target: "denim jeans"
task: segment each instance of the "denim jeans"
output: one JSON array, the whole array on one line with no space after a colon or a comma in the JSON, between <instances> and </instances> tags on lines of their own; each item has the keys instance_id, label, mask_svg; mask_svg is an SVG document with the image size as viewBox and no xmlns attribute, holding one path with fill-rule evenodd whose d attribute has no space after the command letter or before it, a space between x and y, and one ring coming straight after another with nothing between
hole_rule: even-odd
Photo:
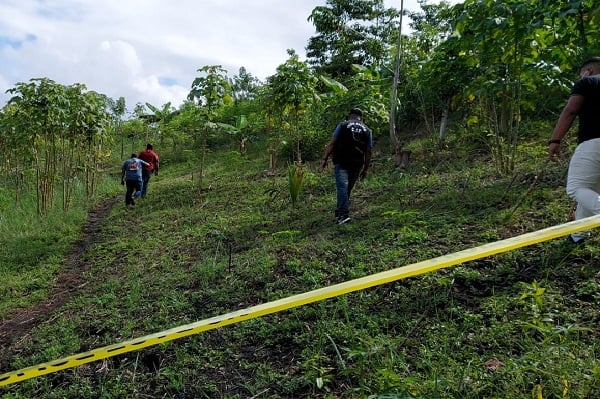
<instances>
[{"instance_id":1,"label":"denim jeans","mask_svg":"<svg viewBox=\"0 0 600 399\"><path fill-rule=\"evenodd\" d=\"M354 170L345 168L338 164L334 165L334 170L336 189L337 203L335 213L336 216L348 216L350 209L350 198L351 192L358 178L359 170Z\"/></svg>"},{"instance_id":2,"label":"denim jeans","mask_svg":"<svg viewBox=\"0 0 600 399\"><path fill-rule=\"evenodd\" d=\"M577 202L575 218L577 220L596 215L600 213L600 138L585 141L577 146L570 161L568 172L566 190L567 195ZM579 232L571 235L575 241L587 237L590 232Z\"/></svg>"},{"instance_id":3,"label":"denim jeans","mask_svg":"<svg viewBox=\"0 0 600 399\"><path fill-rule=\"evenodd\" d=\"M152 172L149 172L143 171L142 178L143 182L141 190L141 197L146 197L147 192L148 188L149 181L152 175Z\"/></svg>"}]
</instances>

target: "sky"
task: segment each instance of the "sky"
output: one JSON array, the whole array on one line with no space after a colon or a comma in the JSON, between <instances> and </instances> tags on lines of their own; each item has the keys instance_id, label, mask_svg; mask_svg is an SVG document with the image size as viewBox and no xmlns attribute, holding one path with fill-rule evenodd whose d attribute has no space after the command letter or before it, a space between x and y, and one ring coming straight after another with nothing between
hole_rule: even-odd
<instances>
[{"instance_id":1,"label":"sky","mask_svg":"<svg viewBox=\"0 0 600 399\"><path fill-rule=\"evenodd\" d=\"M305 60L305 47L315 30L308 18L314 7L327 4L325 0L53 0L0 0L0 108L12 97L6 91L20 82L26 83L33 78L48 78L62 85L81 83L91 90L104 94L114 99L124 97L128 111L133 111L135 105L149 103L160 108L169 101L176 108L183 103L200 68L209 65L222 65L230 78L238 74L240 67L261 80L275 73L277 67L288 59L287 49L293 49ZM417 0L404 0L404 8L416 12L419 8ZM386 6L400 9L401 0L385 0Z\"/></svg>"}]
</instances>

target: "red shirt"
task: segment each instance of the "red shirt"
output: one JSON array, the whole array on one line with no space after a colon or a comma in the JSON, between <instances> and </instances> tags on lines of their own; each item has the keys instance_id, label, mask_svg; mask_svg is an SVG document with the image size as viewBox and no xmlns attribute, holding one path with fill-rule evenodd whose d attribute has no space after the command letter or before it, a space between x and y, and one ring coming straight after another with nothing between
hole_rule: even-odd
<instances>
[{"instance_id":1,"label":"red shirt","mask_svg":"<svg viewBox=\"0 0 600 399\"><path fill-rule=\"evenodd\" d=\"M145 171L151 172L155 170L158 170L159 164L159 157L155 152L151 150L145 149L139 153L138 158L143 160L149 164L149 166L144 166L143 169Z\"/></svg>"}]
</instances>

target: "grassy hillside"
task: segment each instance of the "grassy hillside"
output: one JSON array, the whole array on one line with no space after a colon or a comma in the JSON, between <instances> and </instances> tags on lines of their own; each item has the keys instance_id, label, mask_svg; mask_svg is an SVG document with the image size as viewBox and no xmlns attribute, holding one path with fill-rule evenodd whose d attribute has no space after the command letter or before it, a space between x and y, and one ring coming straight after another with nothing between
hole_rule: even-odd
<instances>
[{"instance_id":1,"label":"grassy hillside","mask_svg":"<svg viewBox=\"0 0 600 399\"><path fill-rule=\"evenodd\" d=\"M413 157L408 170L397 170L384 151L376 151L370 177L357 185L350 224L334 225L335 190L331 171L321 172L309 164L299 205L291 208L284 165L275 177L267 173L267 158L257 150L244 158L233 152L211 153L204 178L205 188L198 194L197 164L179 162L164 152L161 173L151 181L149 197L128 210L120 199L102 218L76 262L77 284L69 289L68 298L30 331L6 339L0 360L2 373L385 270L566 222L571 204L564 194L565 164L548 164L541 145L524 146L514 174L498 174L487 156L452 147L439 149L428 140L412 143ZM3 398L559 398L600 398L598 320L598 239L596 235L583 247L556 240L253 320L1 388ZM23 257L29 271L41 267L34 253Z\"/></svg>"}]
</instances>

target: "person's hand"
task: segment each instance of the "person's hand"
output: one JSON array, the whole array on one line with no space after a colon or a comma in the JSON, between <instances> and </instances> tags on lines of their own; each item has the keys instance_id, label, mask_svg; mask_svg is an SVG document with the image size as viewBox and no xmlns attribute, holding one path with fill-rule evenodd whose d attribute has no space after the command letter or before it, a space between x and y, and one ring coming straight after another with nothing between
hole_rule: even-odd
<instances>
[{"instance_id":1,"label":"person's hand","mask_svg":"<svg viewBox=\"0 0 600 399\"><path fill-rule=\"evenodd\" d=\"M122 185L126 184L125 183L123 179L120 181L121 186Z\"/></svg>"},{"instance_id":2,"label":"person's hand","mask_svg":"<svg viewBox=\"0 0 600 399\"><path fill-rule=\"evenodd\" d=\"M154 172L155 176L158 176L158 171L156 171Z\"/></svg>"},{"instance_id":3,"label":"person's hand","mask_svg":"<svg viewBox=\"0 0 600 399\"><path fill-rule=\"evenodd\" d=\"M561 147L560 143L550 143L548 148L548 152L550 160L552 161L556 161L560 158L561 152Z\"/></svg>"},{"instance_id":4,"label":"person's hand","mask_svg":"<svg viewBox=\"0 0 600 399\"><path fill-rule=\"evenodd\" d=\"M328 162L327 158L324 158L322 161L321 165L321 169L323 170L327 168L328 164Z\"/></svg>"}]
</instances>

